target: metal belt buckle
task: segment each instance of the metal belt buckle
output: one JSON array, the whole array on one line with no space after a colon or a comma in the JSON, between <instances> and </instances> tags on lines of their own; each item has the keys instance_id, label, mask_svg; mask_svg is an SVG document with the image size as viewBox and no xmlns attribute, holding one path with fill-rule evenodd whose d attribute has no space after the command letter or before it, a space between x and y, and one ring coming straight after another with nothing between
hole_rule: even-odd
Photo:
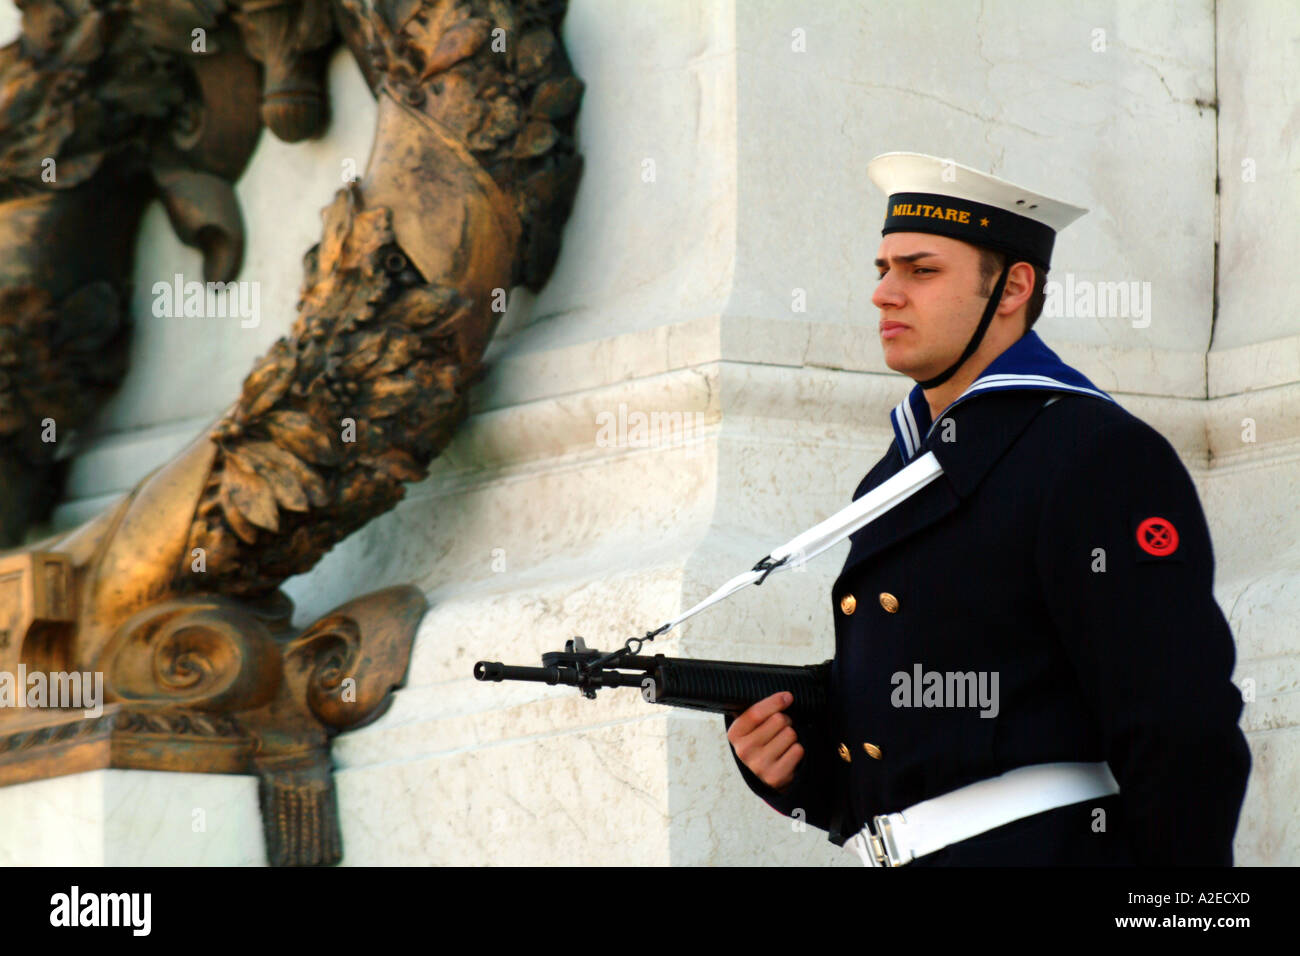
<instances>
[{"instance_id":1,"label":"metal belt buckle","mask_svg":"<svg viewBox=\"0 0 1300 956\"><path fill-rule=\"evenodd\" d=\"M891 817L898 816L900 822L905 822L900 814L886 814L873 817L875 829L867 828L868 836L868 847L875 860L875 866L892 867L902 866L911 861L910 856L904 859L897 846L893 831Z\"/></svg>"}]
</instances>

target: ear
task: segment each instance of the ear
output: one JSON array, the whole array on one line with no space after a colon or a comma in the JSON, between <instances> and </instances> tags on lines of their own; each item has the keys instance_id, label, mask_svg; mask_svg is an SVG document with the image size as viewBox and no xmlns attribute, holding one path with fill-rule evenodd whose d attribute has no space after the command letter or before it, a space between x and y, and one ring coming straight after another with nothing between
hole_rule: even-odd
<instances>
[{"instance_id":1,"label":"ear","mask_svg":"<svg viewBox=\"0 0 1300 956\"><path fill-rule=\"evenodd\" d=\"M1027 303L1034 290L1034 269L1029 262L1019 261L1012 264L1006 280L1001 299L997 312L1001 315L1011 315Z\"/></svg>"}]
</instances>

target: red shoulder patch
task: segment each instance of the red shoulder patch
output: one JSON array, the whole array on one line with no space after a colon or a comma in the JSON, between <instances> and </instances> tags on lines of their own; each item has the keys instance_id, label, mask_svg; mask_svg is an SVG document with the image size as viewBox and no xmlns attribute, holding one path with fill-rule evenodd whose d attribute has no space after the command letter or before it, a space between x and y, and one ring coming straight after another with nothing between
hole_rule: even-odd
<instances>
[{"instance_id":1,"label":"red shoulder patch","mask_svg":"<svg viewBox=\"0 0 1300 956\"><path fill-rule=\"evenodd\" d=\"M1141 521L1136 530L1137 543L1145 552L1153 556L1162 557L1173 554L1179 546L1179 536L1174 524L1167 519L1157 516L1152 516Z\"/></svg>"}]
</instances>

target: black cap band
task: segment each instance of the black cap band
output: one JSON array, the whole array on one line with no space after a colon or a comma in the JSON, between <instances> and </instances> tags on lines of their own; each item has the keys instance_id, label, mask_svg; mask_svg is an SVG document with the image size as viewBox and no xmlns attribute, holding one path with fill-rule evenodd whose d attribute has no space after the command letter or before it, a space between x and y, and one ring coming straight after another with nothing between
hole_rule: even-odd
<instances>
[{"instance_id":1,"label":"black cap band","mask_svg":"<svg viewBox=\"0 0 1300 956\"><path fill-rule=\"evenodd\" d=\"M893 232L917 232L937 234L1010 254L1012 261L1025 260L1048 271L1056 232L1045 224L1000 208L969 200L929 193L896 193L888 198L883 235Z\"/></svg>"}]
</instances>

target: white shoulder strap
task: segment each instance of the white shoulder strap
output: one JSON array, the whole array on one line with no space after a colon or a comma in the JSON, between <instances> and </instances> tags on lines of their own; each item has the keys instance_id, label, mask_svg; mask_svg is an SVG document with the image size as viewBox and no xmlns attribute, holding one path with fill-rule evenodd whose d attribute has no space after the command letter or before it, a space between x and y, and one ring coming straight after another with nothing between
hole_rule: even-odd
<instances>
[{"instance_id":1,"label":"white shoulder strap","mask_svg":"<svg viewBox=\"0 0 1300 956\"><path fill-rule=\"evenodd\" d=\"M838 512L775 549L752 569L731 579L702 601L650 633L656 636L665 632L690 617L730 596L748 585L761 582L768 574L798 566L819 555L902 502L942 474L942 468L932 452L926 452L881 484Z\"/></svg>"}]
</instances>

